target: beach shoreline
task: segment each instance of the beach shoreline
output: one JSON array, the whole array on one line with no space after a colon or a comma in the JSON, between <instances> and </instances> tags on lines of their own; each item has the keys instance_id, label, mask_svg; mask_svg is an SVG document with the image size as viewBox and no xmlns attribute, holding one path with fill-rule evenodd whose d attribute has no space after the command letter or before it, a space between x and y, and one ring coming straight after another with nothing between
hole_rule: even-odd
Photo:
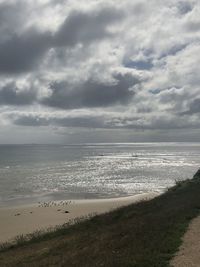
<instances>
[{"instance_id":1,"label":"beach shoreline","mask_svg":"<svg viewBox=\"0 0 200 267\"><path fill-rule=\"evenodd\" d=\"M8 242L13 240L16 236L29 234L39 230L45 230L45 229L58 226L80 217L86 216L90 214L99 214L111 211L111 210L134 203L144 200L148 200L153 198L159 195L156 191L151 193L145 193L139 194L132 196L116 198L104 199L94 199L72 200L41 202L33 204L24 205L9 207L0 207L0 243Z\"/></svg>"}]
</instances>

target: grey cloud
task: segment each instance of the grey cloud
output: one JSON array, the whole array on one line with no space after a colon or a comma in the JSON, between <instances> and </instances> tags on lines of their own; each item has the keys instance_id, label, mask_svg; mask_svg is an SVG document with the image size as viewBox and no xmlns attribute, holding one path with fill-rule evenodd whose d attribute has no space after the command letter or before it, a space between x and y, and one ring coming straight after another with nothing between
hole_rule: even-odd
<instances>
[{"instance_id":1,"label":"grey cloud","mask_svg":"<svg viewBox=\"0 0 200 267\"><path fill-rule=\"evenodd\" d=\"M177 6L180 13L180 14L184 15L192 11L193 7L191 3L188 1L180 1L179 3L178 1L178 6Z\"/></svg>"},{"instance_id":2,"label":"grey cloud","mask_svg":"<svg viewBox=\"0 0 200 267\"><path fill-rule=\"evenodd\" d=\"M22 116L10 116L10 118L13 122L15 125L26 126L47 126L51 124L50 120L46 119L48 118L42 117L42 118L38 116L24 115L20 115Z\"/></svg>"},{"instance_id":3,"label":"grey cloud","mask_svg":"<svg viewBox=\"0 0 200 267\"><path fill-rule=\"evenodd\" d=\"M189 43L184 43L186 44L177 44L171 47L167 52L167 53L162 55L161 58L167 56L174 56L180 52L187 48L188 44Z\"/></svg>"},{"instance_id":4,"label":"grey cloud","mask_svg":"<svg viewBox=\"0 0 200 267\"><path fill-rule=\"evenodd\" d=\"M166 109L165 109L167 113L170 113L179 115L184 114L186 109L191 101L195 96L196 95L192 90L188 90L191 88L189 87L171 87L173 88L168 88L164 89L157 94L158 100L163 109L164 105L166 105ZM195 111L197 108L197 104L193 104L195 105L191 105L191 110L195 108ZM187 110L186 112L193 112Z\"/></svg>"},{"instance_id":5,"label":"grey cloud","mask_svg":"<svg viewBox=\"0 0 200 267\"><path fill-rule=\"evenodd\" d=\"M178 55L178 54L186 49L189 44L188 43L187 41L186 43L182 44L176 44L167 49L160 54L158 58L160 59L158 60L161 60L170 56L174 56ZM163 65L163 63L165 64L166 62L162 62ZM160 64L160 62L156 62L159 64Z\"/></svg>"},{"instance_id":6,"label":"grey cloud","mask_svg":"<svg viewBox=\"0 0 200 267\"><path fill-rule=\"evenodd\" d=\"M152 107L144 106L140 105L142 106L138 108L137 111L139 113L150 113L154 110L153 109Z\"/></svg>"},{"instance_id":7,"label":"grey cloud","mask_svg":"<svg viewBox=\"0 0 200 267\"><path fill-rule=\"evenodd\" d=\"M186 24L186 29L190 32L197 32L195 31L199 32L200 28L200 21L191 21Z\"/></svg>"},{"instance_id":8,"label":"grey cloud","mask_svg":"<svg viewBox=\"0 0 200 267\"><path fill-rule=\"evenodd\" d=\"M31 70L40 57L46 50L48 46L49 33L45 32L41 32L38 30L31 28L25 31L26 26L29 21L31 6L25 1L19 0L14 1L6 1L0 4L0 65L0 73L7 74L13 74Z\"/></svg>"},{"instance_id":9,"label":"grey cloud","mask_svg":"<svg viewBox=\"0 0 200 267\"><path fill-rule=\"evenodd\" d=\"M169 114L164 115L158 116L157 116L150 121L151 129L162 129L166 130L175 129L184 129L188 128L193 129L200 129L200 125L199 120L191 121L181 117L177 115L173 116Z\"/></svg>"},{"instance_id":10,"label":"grey cloud","mask_svg":"<svg viewBox=\"0 0 200 267\"><path fill-rule=\"evenodd\" d=\"M119 118L117 123L113 124L112 128L122 128L129 129L148 130L160 130L181 129L189 128L194 129L199 129L200 127L199 121L195 121L191 122L184 119L182 119L178 116L172 116L168 114L164 115L162 115L156 116L158 115L146 117L144 118L146 119L128 117L130 118Z\"/></svg>"},{"instance_id":11,"label":"grey cloud","mask_svg":"<svg viewBox=\"0 0 200 267\"><path fill-rule=\"evenodd\" d=\"M15 125L26 126L47 126L68 127L76 127L97 128L106 128L106 125L102 116L90 116L84 115L86 116L68 117L61 117L63 118L55 117L50 117L40 116L36 114L35 115L29 114L26 115L10 116L10 119L13 120L13 121Z\"/></svg>"},{"instance_id":12,"label":"grey cloud","mask_svg":"<svg viewBox=\"0 0 200 267\"><path fill-rule=\"evenodd\" d=\"M29 113L25 114L19 114L12 114L7 117L16 125L23 126L31 126L35 127L40 126L46 126L69 127L89 128L108 129L119 129L123 128L130 129L142 129L143 127L139 124L136 123L139 118L137 117L129 117L121 115L122 116L115 116L113 117L108 114L106 115L101 115L95 114L87 115L83 113L83 115L74 116L56 117L54 114L53 116L46 114L41 115L36 113L34 114ZM146 126L147 129L151 127Z\"/></svg>"},{"instance_id":13,"label":"grey cloud","mask_svg":"<svg viewBox=\"0 0 200 267\"><path fill-rule=\"evenodd\" d=\"M180 115L192 115L198 113L200 113L200 98L198 98L194 100L190 103L189 108L187 111L181 113Z\"/></svg>"},{"instance_id":14,"label":"grey cloud","mask_svg":"<svg viewBox=\"0 0 200 267\"><path fill-rule=\"evenodd\" d=\"M69 109L87 107L104 107L116 104L125 104L129 102L132 98L135 93L134 91L129 89L133 86L140 83L140 80L136 77L129 73L124 74L115 74L114 77L116 81L111 83L101 82L89 79L84 83L74 86L65 81L61 82L56 82L51 85L51 95L48 97L42 100L43 104L48 106L55 107L63 109Z\"/></svg>"},{"instance_id":15,"label":"grey cloud","mask_svg":"<svg viewBox=\"0 0 200 267\"><path fill-rule=\"evenodd\" d=\"M19 36L17 34L12 36L10 39L5 42L0 44L0 73L19 73L28 71L32 69L41 57L49 48L51 40L51 35L49 32L41 33L33 29Z\"/></svg>"},{"instance_id":16,"label":"grey cloud","mask_svg":"<svg viewBox=\"0 0 200 267\"><path fill-rule=\"evenodd\" d=\"M54 34L48 31L41 32L33 28L29 29L25 32L12 34L8 36L5 39L1 37L0 48L0 73L4 73L9 74L26 72L32 70L40 62L41 64L44 54L51 48L55 48L65 46L69 48L79 43L89 43L93 41L102 39L113 35L108 31L107 27L115 21L119 20L122 16L122 11L121 14L118 10L107 7L99 10L93 10L85 12L79 11L71 11L69 15Z\"/></svg>"},{"instance_id":17,"label":"grey cloud","mask_svg":"<svg viewBox=\"0 0 200 267\"><path fill-rule=\"evenodd\" d=\"M10 83L6 85L0 90L0 105L17 105L15 106L24 105L29 105L33 103L36 99L36 93L34 89L30 90L31 89L27 90L27 89L22 90L16 87L15 83Z\"/></svg>"},{"instance_id":18,"label":"grey cloud","mask_svg":"<svg viewBox=\"0 0 200 267\"><path fill-rule=\"evenodd\" d=\"M21 26L23 23L26 17L25 15L26 5L25 3L22 4L21 2L17 1L13 3L6 2L0 3L0 30L1 38L0 42L9 37L9 35L14 33L16 30L17 29L21 28ZM23 16L22 14L23 11Z\"/></svg>"},{"instance_id":19,"label":"grey cloud","mask_svg":"<svg viewBox=\"0 0 200 267\"><path fill-rule=\"evenodd\" d=\"M165 103L171 102L169 103L177 102L181 102L187 98L188 97L188 93L182 88L174 87L170 88L166 88L159 92L158 93L160 98L160 102Z\"/></svg>"},{"instance_id":20,"label":"grey cloud","mask_svg":"<svg viewBox=\"0 0 200 267\"><path fill-rule=\"evenodd\" d=\"M123 13L118 10L114 8L107 8L109 7L98 10L94 10L90 12L72 11L61 26L56 33L54 37L55 46L72 46L78 43L89 43L92 41L101 39L113 35L108 31L107 26L108 26L115 21L119 21L123 17Z\"/></svg>"},{"instance_id":21,"label":"grey cloud","mask_svg":"<svg viewBox=\"0 0 200 267\"><path fill-rule=\"evenodd\" d=\"M15 125L22 126L31 126L35 127L42 126L65 127L92 128L90 129L122 129L143 130L141 131L150 130L159 130L182 129L188 128L195 129L199 129L200 127L199 121L187 121L176 116L171 116L163 115L146 118L142 121L140 117L129 116L121 114L113 117L109 114L105 115L100 115L96 114L88 115L85 114L76 116L56 117L55 115L52 116L48 114L44 115L37 114L30 114L14 114L9 116L9 118Z\"/></svg>"}]
</instances>

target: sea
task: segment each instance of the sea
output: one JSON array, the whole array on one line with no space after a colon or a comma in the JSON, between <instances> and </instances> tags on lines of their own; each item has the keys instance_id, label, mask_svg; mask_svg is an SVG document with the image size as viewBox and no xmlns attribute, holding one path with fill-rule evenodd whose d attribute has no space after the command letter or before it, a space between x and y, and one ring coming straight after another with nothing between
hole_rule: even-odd
<instances>
[{"instance_id":1,"label":"sea","mask_svg":"<svg viewBox=\"0 0 200 267\"><path fill-rule=\"evenodd\" d=\"M86 199L109 198L121 197L139 194L149 192L163 192L172 186L178 181L192 178L194 174L200 166L200 143L110 143L102 144L96 144L53 145L0 145L0 207L34 203L44 201L52 201L66 199Z\"/></svg>"}]
</instances>

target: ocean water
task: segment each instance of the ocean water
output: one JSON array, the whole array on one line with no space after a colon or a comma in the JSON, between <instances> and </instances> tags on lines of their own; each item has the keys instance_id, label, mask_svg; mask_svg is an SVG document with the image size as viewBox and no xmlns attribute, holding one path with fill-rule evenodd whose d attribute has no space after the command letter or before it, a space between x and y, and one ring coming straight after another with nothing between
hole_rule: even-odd
<instances>
[{"instance_id":1,"label":"ocean water","mask_svg":"<svg viewBox=\"0 0 200 267\"><path fill-rule=\"evenodd\" d=\"M69 199L110 198L132 195L145 192L163 192L177 181L191 178L200 166L200 143L132 143L118 144L95 144L73 145L0 145L0 206L12 205L30 203L42 201Z\"/></svg>"}]
</instances>

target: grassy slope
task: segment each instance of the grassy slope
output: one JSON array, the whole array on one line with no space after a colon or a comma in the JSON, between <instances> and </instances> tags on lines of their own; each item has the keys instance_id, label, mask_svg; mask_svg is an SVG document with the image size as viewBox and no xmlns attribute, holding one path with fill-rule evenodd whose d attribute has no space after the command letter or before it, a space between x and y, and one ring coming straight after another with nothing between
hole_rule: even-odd
<instances>
[{"instance_id":1,"label":"grassy slope","mask_svg":"<svg viewBox=\"0 0 200 267\"><path fill-rule=\"evenodd\" d=\"M179 183L173 188L164 194L150 201L140 203L121 208L117 210L91 219L66 228L61 229L56 232L48 234L24 244L5 250L0 253L0 266L21 266L19 267L28 266L65 266L69 267L73 266L82 267L108 266L117 267L151 267L168 266L170 259L177 250L181 243L181 239L190 221L200 213L200 178L198 174L195 179Z\"/></svg>"}]
</instances>

